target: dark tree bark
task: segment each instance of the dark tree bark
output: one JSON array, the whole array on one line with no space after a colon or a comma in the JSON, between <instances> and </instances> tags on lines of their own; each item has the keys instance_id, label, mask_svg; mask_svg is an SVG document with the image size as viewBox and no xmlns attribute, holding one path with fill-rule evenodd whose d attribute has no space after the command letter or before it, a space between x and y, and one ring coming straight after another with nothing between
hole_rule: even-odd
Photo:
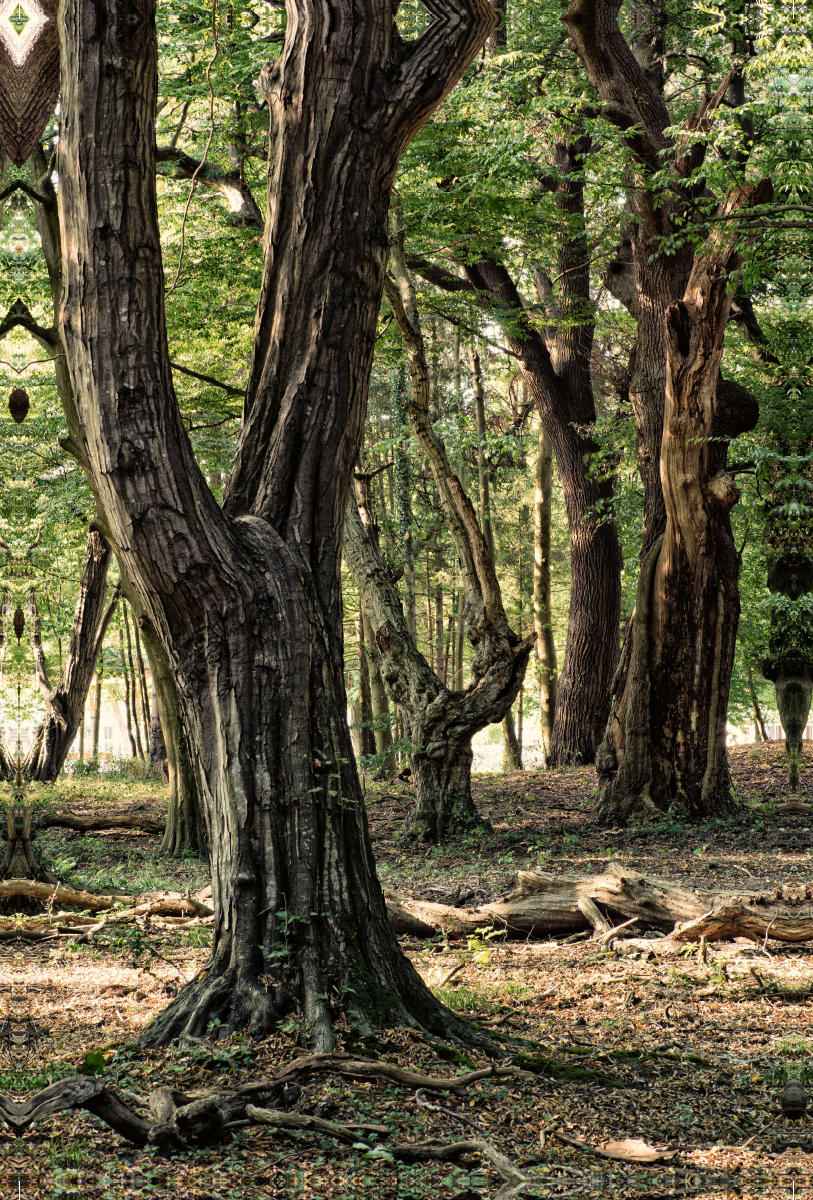
<instances>
[{"instance_id":1,"label":"dark tree bark","mask_svg":"<svg viewBox=\"0 0 813 1200\"><path fill-rule=\"evenodd\" d=\"M157 48L151 0L131 12L110 6L102 23L88 0L61 9L62 107L59 168L64 281L61 321L79 423L100 514L148 619L170 656L206 821L216 910L210 964L141 1035L146 1045L204 1032L212 1019L262 1035L293 1005L300 1004L317 1051L333 1049L333 1014L344 1010L363 1028L394 1019L475 1037L436 1001L394 942L377 880L359 783L352 759L342 669L341 536L351 474L359 453L388 239L387 212L395 168L406 145L462 73L494 26L486 0L426 0L434 22L414 43L401 41L389 2L363 9L349 0L292 0L281 59L262 69L259 85L270 111L269 197L264 274L255 327L254 355L235 459L220 508L195 463L174 396L166 342L160 241L156 215L154 141Z\"/></svg>"},{"instance_id":2,"label":"dark tree bark","mask_svg":"<svg viewBox=\"0 0 813 1200\"><path fill-rule=\"evenodd\" d=\"M619 0L572 0L564 17L572 48L578 54L602 102L604 115L621 130L633 157L628 198L632 220L604 279L611 293L625 305L638 323L629 392L637 423L639 468L644 487L644 532L636 617L630 628L621 668L613 683L615 698L605 741L597 760L601 778L599 811L611 819L635 810L659 811L675 800L696 816L729 806L728 776L722 740L739 609L737 564L724 503L714 516L714 476L724 471L725 453L711 470L717 452L708 448L688 487L708 519L698 556L707 564L700 568L692 541L684 561L676 497L681 489L667 473L678 469L678 455L668 446L663 414L682 387L676 380L675 337L698 336L710 346L721 332L714 327L697 334L700 324L718 321L719 311L697 306L687 324L683 316L703 258L694 259L694 240L680 233L691 222L707 235L709 228L702 215L710 200L702 170L713 112L723 103L736 72L729 74L686 122L685 136L675 137L669 128L674 123L663 97L662 42L655 5L643 4L636 18L641 33L633 53L618 27ZM648 677L649 664L639 642L645 630L643 610L655 625L652 661L665 663L670 650L680 647L676 676L669 680L665 664L658 683ZM680 416L686 430L713 429L715 374L709 375L706 361L701 361L706 415ZM620 712L637 748L622 750L624 761L616 781L611 783L626 734L618 722ZM652 174L670 166L673 180L667 188L653 186ZM725 433L735 434L751 427L744 411ZM743 162L735 157L729 161L736 180ZM673 238L674 253L661 252L664 238ZM665 732L655 728L658 711L666 722ZM711 237L723 260L729 252ZM698 674L692 678L690 661L694 655ZM662 688L672 688L671 698L661 697ZM684 640L690 635L700 638L697 646ZM647 760L650 737L654 759ZM730 297L723 304L727 321ZM691 726L672 724L679 718Z\"/></svg>"},{"instance_id":3,"label":"dark tree bark","mask_svg":"<svg viewBox=\"0 0 813 1200\"><path fill-rule=\"evenodd\" d=\"M606 736L597 760L600 782L596 811L601 820L653 817L676 805L693 818L733 809L725 747L725 725L739 614L738 563L727 515L739 497L732 475L725 472L725 449L708 438L742 428L743 414L735 404L717 403L719 368L730 299L730 280L739 271L738 235L730 216L770 195L770 185L736 189L717 213L722 219L697 256L684 298L668 308L665 321L668 354L666 400L661 456L661 475L667 518L665 533L651 546L642 563L634 616L628 635ZM714 425L717 412L726 426Z\"/></svg>"},{"instance_id":4,"label":"dark tree bark","mask_svg":"<svg viewBox=\"0 0 813 1200\"><path fill-rule=\"evenodd\" d=\"M516 726L511 709L506 712L502 725L504 738L502 768L505 773L523 770L522 752Z\"/></svg>"},{"instance_id":5,"label":"dark tree bark","mask_svg":"<svg viewBox=\"0 0 813 1200\"><path fill-rule=\"evenodd\" d=\"M472 736L488 724L501 721L516 697L524 676L533 639L520 642L508 626L491 551L479 526L472 503L450 466L444 446L433 429L429 416L430 381L414 290L404 261L402 240L396 235L390 256L396 281L387 278L385 288L407 348L412 384L407 406L410 423L432 473L446 524L457 550L466 597L467 634L476 654L472 665L473 683L463 691L450 691L413 641L398 597L376 546L355 505L349 504L345 524L345 554L375 635L381 676L392 699L407 716L413 748L410 759L416 790L415 804L405 820L402 837L436 841L481 822L471 795Z\"/></svg>"},{"instance_id":6,"label":"dark tree bark","mask_svg":"<svg viewBox=\"0 0 813 1200\"><path fill-rule=\"evenodd\" d=\"M52 782L57 778L83 720L86 701L106 632L118 601L119 587L115 588L109 604L105 605L106 582L111 555L110 548L98 532L91 531L88 535L84 562L67 657L58 684L52 689L41 642L40 621L34 594L29 595L30 634L38 683L46 705L46 716L35 732L29 751L22 765L22 774L25 779Z\"/></svg>"}]
</instances>

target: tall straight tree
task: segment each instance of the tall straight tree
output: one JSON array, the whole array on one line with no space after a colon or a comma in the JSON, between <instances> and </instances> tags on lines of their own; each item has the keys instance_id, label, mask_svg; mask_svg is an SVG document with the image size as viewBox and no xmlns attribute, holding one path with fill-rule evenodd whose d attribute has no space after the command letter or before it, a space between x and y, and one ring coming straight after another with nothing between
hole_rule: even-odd
<instances>
[{"instance_id":1,"label":"tall straight tree","mask_svg":"<svg viewBox=\"0 0 813 1200\"><path fill-rule=\"evenodd\" d=\"M156 33L154 0L101 9L89 0L71 0L61 8L62 81L59 168L64 279L61 326L99 518L157 635L170 654L206 822L216 914L211 962L141 1035L145 1045L205 1031L212 1018L259 1036L293 1005L302 1007L317 1052L334 1048L333 1014L347 1010L363 1029L380 1020L417 1020L438 1031L464 1028L437 1002L396 946L378 883L346 718L340 580L342 530L352 471L360 450L377 316L388 251L388 209L394 173L403 150L481 48L496 21L487 0L424 0L432 22L420 37L406 44L398 33L393 0L289 0L287 31L279 60L262 68L258 85L271 114L264 274L255 324L254 353L236 454L220 508L194 459L175 398L168 356L155 180Z\"/></svg>"}]
</instances>

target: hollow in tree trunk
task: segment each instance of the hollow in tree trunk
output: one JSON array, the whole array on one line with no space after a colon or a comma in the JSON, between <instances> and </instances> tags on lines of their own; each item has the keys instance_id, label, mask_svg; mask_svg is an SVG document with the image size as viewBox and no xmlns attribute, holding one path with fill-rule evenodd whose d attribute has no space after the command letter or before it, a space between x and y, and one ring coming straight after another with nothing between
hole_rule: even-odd
<instances>
[{"instance_id":1,"label":"hollow in tree trunk","mask_svg":"<svg viewBox=\"0 0 813 1200\"><path fill-rule=\"evenodd\" d=\"M289 0L286 39L278 60L260 71L259 90L268 103L271 124L264 270L243 419L221 509L194 460L173 390L167 348L154 158L157 52L154 5L148 0L134 14L113 4L100 22L90 0L61 8L62 75L59 174L64 277L61 326L99 516L153 628L170 655L205 818L212 868L214 940L208 966L140 1036L147 1045L205 1032L213 1020L259 1037L294 1006L301 1006L315 1051L334 1049L333 1016L344 1012L363 1029L398 1020L473 1039L479 1037L441 1007L396 945L378 883L346 718L340 578L342 523L353 468L359 453L388 243L387 208L399 155L481 48L495 21L486 0L432 0L433 23L409 44L399 37L390 0L363 9L351 0Z\"/></svg>"}]
</instances>

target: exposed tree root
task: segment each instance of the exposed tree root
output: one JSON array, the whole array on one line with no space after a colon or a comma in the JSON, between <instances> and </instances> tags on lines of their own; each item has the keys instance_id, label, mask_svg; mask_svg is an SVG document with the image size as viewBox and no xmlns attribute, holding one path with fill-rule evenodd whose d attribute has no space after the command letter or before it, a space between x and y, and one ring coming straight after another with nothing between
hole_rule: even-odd
<instances>
[{"instance_id":1,"label":"exposed tree root","mask_svg":"<svg viewBox=\"0 0 813 1200\"><path fill-rule=\"evenodd\" d=\"M297 1059L282 1070L275 1078L279 1081L288 1081L300 1075L322 1072L332 1072L355 1078L386 1078L409 1088L440 1091L461 1091L480 1079L498 1077L511 1077L532 1081L536 1077L531 1073L512 1066L492 1067L472 1071L451 1079L424 1075L389 1063L364 1059L355 1059L345 1054L335 1054L327 1056L316 1055Z\"/></svg>"},{"instance_id":2,"label":"exposed tree root","mask_svg":"<svg viewBox=\"0 0 813 1200\"><path fill-rule=\"evenodd\" d=\"M539 872L519 872L516 889L498 902L476 908L459 908L386 893L389 920L395 931L424 938L439 930L451 937L465 937L486 926L504 930L507 937L566 937L592 928L597 938L606 941L619 931L619 923L636 924L639 932L647 928L672 935L659 943L659 952L665 952L670 946L704 936L711 940L726 940L741 936L762 941L769 928L772 939L788 942L813 941L813 903L809 887L785 885L774 889L770 894L742 891L716 894L690 891L675 883L650 878L612 863L604 874L596 876L554 876Z\"/></svg>"},{"instance_id":3,"label":"exposed tree root","mask_svg":"<svg viewBox=\"0 0 813 1200\"><path fill-rule=\"evenodd\" d=\"M124 1138L140 1147L150 1144L167 1154L226 1138L232 1130L258 1122L282 1131L306 1131L372 1150L377 1146L362 1135L371 1128L379 1134L387 1133L386 1127L355 1123L347 1125L267 1106L297 1099L300 1090L289 1082L298 1064L292 1064L276 1077L231 1091L208 1091L187 1095L161 1086L149 1098L150 1121L138 1115L98 1078L77 1075L53 1084L20 1105L0 1094L0 1117L18 1136L30 1127L62 1112L83 1108L97 1116ZM476 1071L448 1079L420 1075L388 1063L353 1060L343 1055L324 1060L306 1059L307 1071L334 1070L355 1076L387 1078L410 1088L458 1092L478 1079L508 1075L533 1082L535 1075L515 1068L496 1068ZM393 1159L404 1162L445 1161L470 1153L480 1154L494 1166L503 1182L496 1196L506 1200L523 1189L529 1178L485 1139L444 1144L435 1142L392 1144L382 1147Z\"/></svg>"}]
</instances>

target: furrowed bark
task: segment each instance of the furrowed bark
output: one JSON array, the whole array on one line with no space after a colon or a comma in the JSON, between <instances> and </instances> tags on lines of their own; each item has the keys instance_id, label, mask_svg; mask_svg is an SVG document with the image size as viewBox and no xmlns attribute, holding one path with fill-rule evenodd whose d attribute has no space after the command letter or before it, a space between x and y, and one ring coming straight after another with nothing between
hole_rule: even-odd
<instances>
[{"instance_id":1,"label":"furrowed bark","mask_svg":"<svg viewBox=\"0 0 813 1200\"><path fill-rule=\"evenodd\" d=\"M22 765L23 779L53 782L59 775L83 718L85 706L106 632L119 598L118 585L105 607L105 592L111 550L99 532L91 531L88 535L84 562L67 657L60 679L55 688L51 687L41 641L40 621L34 594L29 595L30 634L39 687L46 705L46 715L35 732L29 751Z\"/></svg>"},{"instance_id":2,"label":"furrowed bark","mask_svg":"<svg viewBox=\"0 0 813 1200\"><path fill-rule=\"evenodd\" d=\"M264 276L255 326L254 354L236 455L220 508L194 461L173 390L166 340L160 241L156 215L154 133L157 54L153 3L145 0L131 13L113 6L99 22L90 0L71 0L62 8L62 114L59 166L64 282L61 322L87 460L106 525L145 615L170 656L206 822L215 912L212 955L207 967L141 1035L146 1045L204 1032L212 1020L260 1036L294 1005L302 1007L316 1050L333 1049L332 1014L347 1011L361 1028L399 1020L475 1037L438 1004L396 945L381 898L347 725L343 674L340 569L342 523L354 464L359 453L388 239L387 212L395 169L405 146L464 71L494 25L486 0L426 0L433 22L413 43L401 41L389 2L362 10L350 0L291 0L282 57L259 74L271 121Z\"/></svg>"}]
</instances>

